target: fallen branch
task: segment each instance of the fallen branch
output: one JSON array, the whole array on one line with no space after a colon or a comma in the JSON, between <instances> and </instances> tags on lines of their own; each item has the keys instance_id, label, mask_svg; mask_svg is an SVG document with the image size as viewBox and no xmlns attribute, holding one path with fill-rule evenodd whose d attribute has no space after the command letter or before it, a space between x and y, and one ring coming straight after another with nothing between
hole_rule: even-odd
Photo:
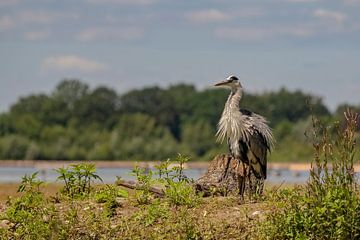
<instances>
[{"instance_id":1,"label":"fallen branch","mask_svg":"<svg viewBox=\"0 0 360 240\"><path fill-rule=\"evenodd\" d=\"M119 179L114 183L118 186L120 186L125 187L130 189L141 190L141 189L136 181L128 181L120 179ZM154 187L150 187L149 191L158 197L160 197L161 198L165 196L165 191L164 193L163 189L158 188Z\"/></svg>"}]
</instances>

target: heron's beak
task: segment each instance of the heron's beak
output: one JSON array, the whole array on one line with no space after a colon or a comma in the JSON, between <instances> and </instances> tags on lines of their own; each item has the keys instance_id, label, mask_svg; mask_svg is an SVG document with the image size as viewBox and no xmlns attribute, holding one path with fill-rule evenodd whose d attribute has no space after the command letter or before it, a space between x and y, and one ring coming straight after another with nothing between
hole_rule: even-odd
<instances>
[{"instance_id":1,"label":"heron's beak","mask_svg":"<svg viewBox=\"0 0 360 240\"><path fill-rule=\"evenodd\" d=\"M226 85L232 81L230 80L225 80L223 81L222 81L218 83L217 83L213 86L221 86Z\"/></svg>"}]
</instances>

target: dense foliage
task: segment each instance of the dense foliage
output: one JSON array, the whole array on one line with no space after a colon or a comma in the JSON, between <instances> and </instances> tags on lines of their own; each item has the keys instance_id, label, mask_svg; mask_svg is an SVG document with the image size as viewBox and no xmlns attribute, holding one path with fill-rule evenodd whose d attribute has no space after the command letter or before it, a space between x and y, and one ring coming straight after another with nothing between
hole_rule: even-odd
<instances>
[{"instance_id":1,"label":"dense foliage","mask_svg":"<svg viewBox=\"0 0 360 240\"><path fill-rule=\"evenodd\" d=\"M81 160L85 159L108 160L152 160L165 159L179 152L190 155L195 159L208 159L218 152L226 151L226 144L217 144L214 137L216 126L228 94L227 90L219 89L208 89L200 91L191 85L180 84L166 88L150 87L139 90L134 90L121 95L110 88L102 86L92 89L86 84L78 80L68 79L60 82L51 94L36 94L20 98L7 112L0 114L0 159L64 159ZM246 93L242 102L242 106L263 115L269 120L278 141L277 148L271 158L280 161L290 161L309 160L311 153L311 146L307 145L303 134L309 125L309 119L310 111L307 103L312 104L314 113L325 118L336 118L346 106L341 106L332 116L320 98L298 91L293 92L282 88L279 91L260 94L252 94Z\"/></svg>"}]
</instances>

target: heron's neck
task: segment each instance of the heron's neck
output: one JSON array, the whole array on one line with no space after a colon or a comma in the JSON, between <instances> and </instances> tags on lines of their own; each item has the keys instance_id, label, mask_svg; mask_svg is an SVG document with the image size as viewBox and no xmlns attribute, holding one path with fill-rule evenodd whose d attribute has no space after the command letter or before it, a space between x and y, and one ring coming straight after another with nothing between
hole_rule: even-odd
<instances>
[{"instance_id":1,"label":"heron's neck","mask_svg":"<svg viewBox=\"0 0 360 240\"><path fill-rule=\"evenodd\" d=\"M237 88L232 89L227 101L226 107L230 109L239 109L239 103L242 97L242 89L239 87Z\"/></svg>"}]
</instances>

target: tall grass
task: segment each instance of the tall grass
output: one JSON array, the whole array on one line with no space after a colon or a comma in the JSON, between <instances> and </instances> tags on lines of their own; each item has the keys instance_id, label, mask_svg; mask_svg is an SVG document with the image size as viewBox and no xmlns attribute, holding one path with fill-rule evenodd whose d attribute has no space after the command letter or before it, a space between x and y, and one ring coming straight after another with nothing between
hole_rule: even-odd
<instances>
[{"instance_id":1,"label":"tall grass","mask_svg":"<svg viewBox=\"0 0 360 240\"><path fill-rule=\"evenodd\" d=\"M315 154L310 173L310 178L308 184L309 194L316 196L322 196L328 188L342 188L351 191L355 191L357 186L354 171L354 162L356 142L356 127L359 120L359 115L348 110L348 111L344 113L345 121L345 129L341 126L340 122L335 122L334 126L326 127L320 120L313 117L312 143ZM335 137L330 136L335 135Z\"/></svg>"},{"instance_id":2,"label":"tall grass","mask_svg":"<svg viewBox=\"0 0 360 240\"><path fill-rule=\"evenodd\" d=\"M356 180L353 167L356 148L356 126L359 120L359 115L348 110L344 113L345 121L345 127L336 121L332 126L327 126L318 119L313 117L313 128L311 132L308 136L312 143L315 155L310 172L310 177L305 187L289 191L282 191L276 196L275 200L281 204L277 204L280 210L276 209L269 215L267 220L261 225L260 232L261 239L268 239L360 239L360 201L358 193Z\"/></svg>"}]
</instances>

